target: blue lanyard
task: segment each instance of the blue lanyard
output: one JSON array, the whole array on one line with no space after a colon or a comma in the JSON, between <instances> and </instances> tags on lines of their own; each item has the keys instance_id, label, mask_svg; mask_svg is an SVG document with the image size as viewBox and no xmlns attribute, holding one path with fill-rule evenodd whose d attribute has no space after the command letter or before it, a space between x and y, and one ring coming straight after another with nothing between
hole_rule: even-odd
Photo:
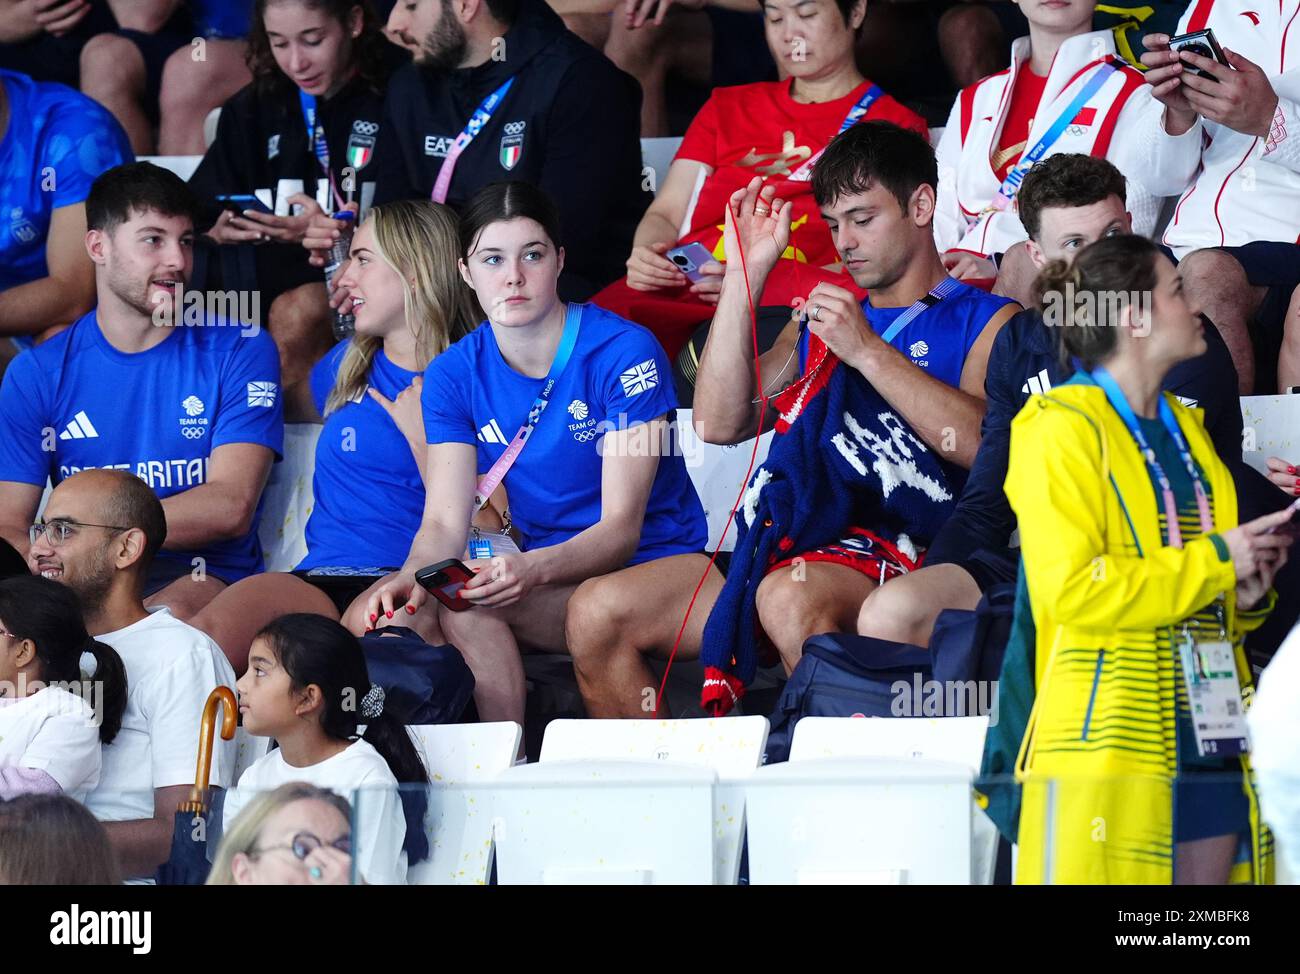
<instances>
[{"instance_id":1,"label":"blue lanyard","mask_svg":"<svg viewBox=\"0 0 1300 974\"><path fill-rule=\"evenodd\" d=\"M999 195L1009 201L1016 196L1023 178L1030 168L1043 158L1086 104L1103 86L1118 67L1108 61L1098 67L1040 139L1010 171L999 190Z\"/></svg>"},{"instance_id":2,"label":"blue lanyard","mask_svg":"<svg viewBox=\"0 0 1300 974\"><path fill-rule=\"evenodd\" d=\"M867 112L871 106L883 93L882 89L877 85L873 83L845 117L839 130L840 135L859 121Z\"/></svg>"},{"instance_id":3,"label":"blue lanyard","mask_svg":"<svg viewBox=\"0 0 1300 974\"><path fill-rule=\"evenodd\" d=\"M515 80L512 76L486 98L474 111L462 132L457 136L442 162L431 195L434 202L445 203L449 193L451 179L459 157L489 121L494 112L510 90Z\"/></svg>"},{"instance_id":4,"label":"blue lanyard","mask_svg":"<svg viewBox=\"0 0 1300 974\"><path fill-rule=\"evenodd\" d=\"M342 210L344 202L335 185L332 171L330 165L329 152L323 125L317 125L316 97L298 88L300 104L310 144L334 195L337 208Z\"/></svg>"},{"instance_id":5,"label":"blue lanyard","mask_svg":"<svg viewBox=\"0 0 1300 974\"><path fill-rule=\"evenodd\" d=\"M881 336L884 342L889 343L913 321L919 314L943 300L959 287L959 282L951 277L945 277L939 284L924 296L906 309L895 319Z\"/></svg>"},{"instance_id":6,"label":"blue lanyard","mask_svg":"<svg viewBox=\"0 0 1300 974\"><path fill-rule=\"evenodd\" d=\"M1141 451L1162 492L1166 509L1167 530L1171 547L1181 547L1181 530L1178 525L1171 484L1142 430L1137 418L1116 381L1103 367L1098 366L1089 374L1092 381L1103 389L1112 407L1121 418ZM1202 530L1207 534L1215 528L1209 510L1207 494L1191 454L1171 408L1162 393L1158 401L1159 418L1173 440L1192 481L1202 524Z\"/></svg>"}]
</instances>

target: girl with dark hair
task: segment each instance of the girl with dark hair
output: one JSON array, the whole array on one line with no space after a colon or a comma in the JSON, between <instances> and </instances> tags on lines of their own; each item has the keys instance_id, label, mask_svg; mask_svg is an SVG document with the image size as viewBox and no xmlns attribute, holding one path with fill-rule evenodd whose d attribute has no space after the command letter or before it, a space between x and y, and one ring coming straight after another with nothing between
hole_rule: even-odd
<instances>
[{"instance_id":1,"label":"girl with dark hair","mask_svg":"<svg viewBox=\"0 0 1300 974\"><path fill-rule=\"evenodd\" d=\"M291 781L303 781L356 799L355 855L361 879L370 884L405 884L408 860L414 864L427 856L427 839L422 825L426 796L406 788L399 796L399 785L428 785L429 779L416 747L403 723L385 710L383 690L370 684L360 641L337 623L319 615L290 613L263 628L251 645L248 670L237 684L243 726L253 735L273 737L279 746L247 769L225 803L224 822L232 824L242 807L257 794Z\"/></svg>"},{"instance_id":2,"label":"girl with dark hair","mask_svg":"<svg viewBox=\"0 0 1300 974\"><path fill-rule=\"evenodd\" d=\"M121 875L105 828L81 803L65 795L21 795L9 801L0 801L0 886L17 885L65 886L70 885L120 885Z\"/></svg>"},{"instance_id":3,"label":"girl with dark hair","mask_svg":"<svg viewBox=\"0 0 1300 974\"><path fill-rule=\"evenodd\" d=\"M311 216L351 208L363 216L374 194L373 163L387 78L404 54L386 40L369 0L257 0L248 50L253 81L222 106L216 137L190 182L204 205L209 237L220 245L257 244L251 257L261 295L262 315L281 349L283 385L299 380L332 344L323 272L312 265L301 243ZM276 212L223 209L217 196L258 193ZM233 252L220 263L226 269L239 263ZM224 287L247 286L225 279Z\"/></svg>"},{"instance_id":4,"label":"girl with dark hair","mask_svg":"<svg viewBox=\"0 0 1300 974\"><path fill-rule=\"evenodd\" d=\"M445 637L462 652L476 679L475 699L481 719L524 721L524 684L519 643L548 652L565 652L565 614L570 595L584 580L669 555L701 551L707 539L704 514L670 431L676 401L664 350L647 330L592 305L564 304L556 291L565 256L555 207L545 193L530 184L515 182L489 185L470 201L462 215L460 273L476 294L488 321L432 361L426 372L421 397L427 443L426 500L421 523L400 573L372 594L366 607L371 625L390 618L405 603L407 615L435 611ZM439 608L414 580L417 569L450 558L465 558L478 572L460 594L473 606L468 612ZM488 552L469 536L471 518L501 482L506 486L512 518L524 551L503 544Z\"/></svg>"},{"instance_id":5,"label":"girl with dark hair","mask_svg":"<svg viewBox=\"0 0 1300 974\"><path fill-rule=\"evenodd\" d=\"M1025 580L1016 612L1031 612L1033 628L1014 626L1006 672L1016 672L1012 660L1025 660L1035 698L1015 765L1022 785L1017 883L1271 883L1271 840L1261 823L1242 714L1251 693L1251 672L1241 641L1273 608L1273 578L1286 559L1290 536L1277 531L1291 514L1289 509L1238 525L1235 484L1202 425L1201 412L1160 391L1167 372L1206 350L1198 308L1184 296L1175 266L1148 239L1126 235L1100 239L1083 250L1072 263L1050 263L1040 279L1044 319L1057 327L1063 352L1079 369L1070 381L1029 400L1012 425L1006 493L1019 522ZM1105 821L1105 841L1097 841L1098 821Z\"/></svg>"},{"instance_id":6,"label":"girl with dark hair","mask_svg":"<svg viewBox=\"0 0 1300 974\"><path fill-rule=\"evenodd\" d=\"M83 622L81 607L71 588L41 576L26 575L0 580L0 800L25 792L65 793L80 798L97 786L101 769L101 744L110 744L120 729L127 698L125 664L111 647L90 637ZM83 677L81 662L84 654L94 658L95 672Z\"/></svg>"}]
</instances>

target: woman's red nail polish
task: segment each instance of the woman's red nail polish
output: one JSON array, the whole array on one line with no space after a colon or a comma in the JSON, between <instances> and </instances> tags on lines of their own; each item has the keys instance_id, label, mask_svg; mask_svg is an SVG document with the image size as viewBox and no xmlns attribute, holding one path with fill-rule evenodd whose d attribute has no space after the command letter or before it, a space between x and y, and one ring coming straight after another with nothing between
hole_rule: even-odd
<instances>
[{"instance_id":1,"label":"woman's red nail polish","mask_svg":"<svg viewBox=\"0 0 1300 974\"><path fill-rule=\"evenodd\" d=\"M415 614L416 610L413 606L407 604L406 609L407 613L412 615Z\"/></svg>"},{"instance_id":2,"label":"woman's red nail polish","mask_svg":"<svg viewBox=\"0 0 1300 974\"><path fill-rule=\"evenodd\" d=\"M1297 473L1297 468L1293 465L1288 466L1288 473L1294 475Z\"/></svg>"},{"instance_id":3,"label":"woman's red nail polish","mask_svg":"<svg viewBox=\"0 0 1300 974\"><path fill-rule=\"evenodd\" d=\"M391 619L393 617L393 613L391 610L387 611L386 612L386 617Z\"/></svg>"},{"instance_id":4,"label":"woman's red nail polish","mask_svg":"<svg viewBox=\"0 0 1300 974\"><path fill-rule=\"evenodd\" d=\"M376 622L378 617L376 613L371 613L369 618L371 623Z\"/></svg>"}]
</instances>

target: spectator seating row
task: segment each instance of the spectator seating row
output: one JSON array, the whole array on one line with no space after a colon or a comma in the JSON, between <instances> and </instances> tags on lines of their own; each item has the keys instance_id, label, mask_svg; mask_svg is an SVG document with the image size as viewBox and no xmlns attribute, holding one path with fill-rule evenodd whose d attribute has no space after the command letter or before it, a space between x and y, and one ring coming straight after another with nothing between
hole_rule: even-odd
<instances>
[{"instance_id":1,"label":"spectator seating row","mask_svg":"<svg viewBox=\"0 0 1300 974\"><path fill-rule=\"evenodd\" d=\"M557 720L548 725L538 764L514 765L521 729L512 723L424 726L413 728L432 775L427 823L432 857L411 869L409 882L418 885L484 884L496 865L499 883L736 884L740 875L742 850L748 841L749 875L753 883L991 883L997 834L970 794L982 751L988 718L804 719L796 728L790 762L762 767L768 729L767 718L753 716L689 720ZM253 760L268 742L240 733L240 761ZM366 795L356 796L358 817L367 815Z\"/></svg>"}]
</instances>

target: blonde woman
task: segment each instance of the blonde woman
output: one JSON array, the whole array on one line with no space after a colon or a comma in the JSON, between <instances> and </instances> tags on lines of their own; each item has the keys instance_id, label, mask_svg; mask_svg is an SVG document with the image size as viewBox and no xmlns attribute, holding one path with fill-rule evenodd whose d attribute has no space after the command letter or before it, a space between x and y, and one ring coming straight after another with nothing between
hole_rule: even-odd
<instances>
[{"instance_id":1,"label":"blonde woman","mask_svg":"<svg viewBox=\"0 0 1300 974\"><path fill-rule=\"evenodd\" d=\"M276 573L253 576L229 587L193 621L220 644L238 673L243 671L253 635L269 621L287 612L306 611L338 618L357 635L367 627L361 611L371 590L403 563L424 508L425 435L420 403L421 374L432 360L469 331L480 316L479 305L457 271L458 225L452 210L428 201L400 201L374 208L354 234L344 279L354 295L356 335L332 349L313 369L308 381L287 390L286 418L324 424L317 445L313 486L314 506L305 528L308 553L292 574ZM428 640L441 637L423 619L414 624Z\"/></svg>"},{"instance_id":2,"label":"blonde woman","mask_svg":"<svg viewBox=\"0 0 1300 974\"><path fill-rule=\"evenodd\" d=\"M352 869L350 809L348 801L331 791L303 782L291 782L258 795L237 815L221 841L206 885L345 885L351 883Z\"/></svg>"}]
</instances>

